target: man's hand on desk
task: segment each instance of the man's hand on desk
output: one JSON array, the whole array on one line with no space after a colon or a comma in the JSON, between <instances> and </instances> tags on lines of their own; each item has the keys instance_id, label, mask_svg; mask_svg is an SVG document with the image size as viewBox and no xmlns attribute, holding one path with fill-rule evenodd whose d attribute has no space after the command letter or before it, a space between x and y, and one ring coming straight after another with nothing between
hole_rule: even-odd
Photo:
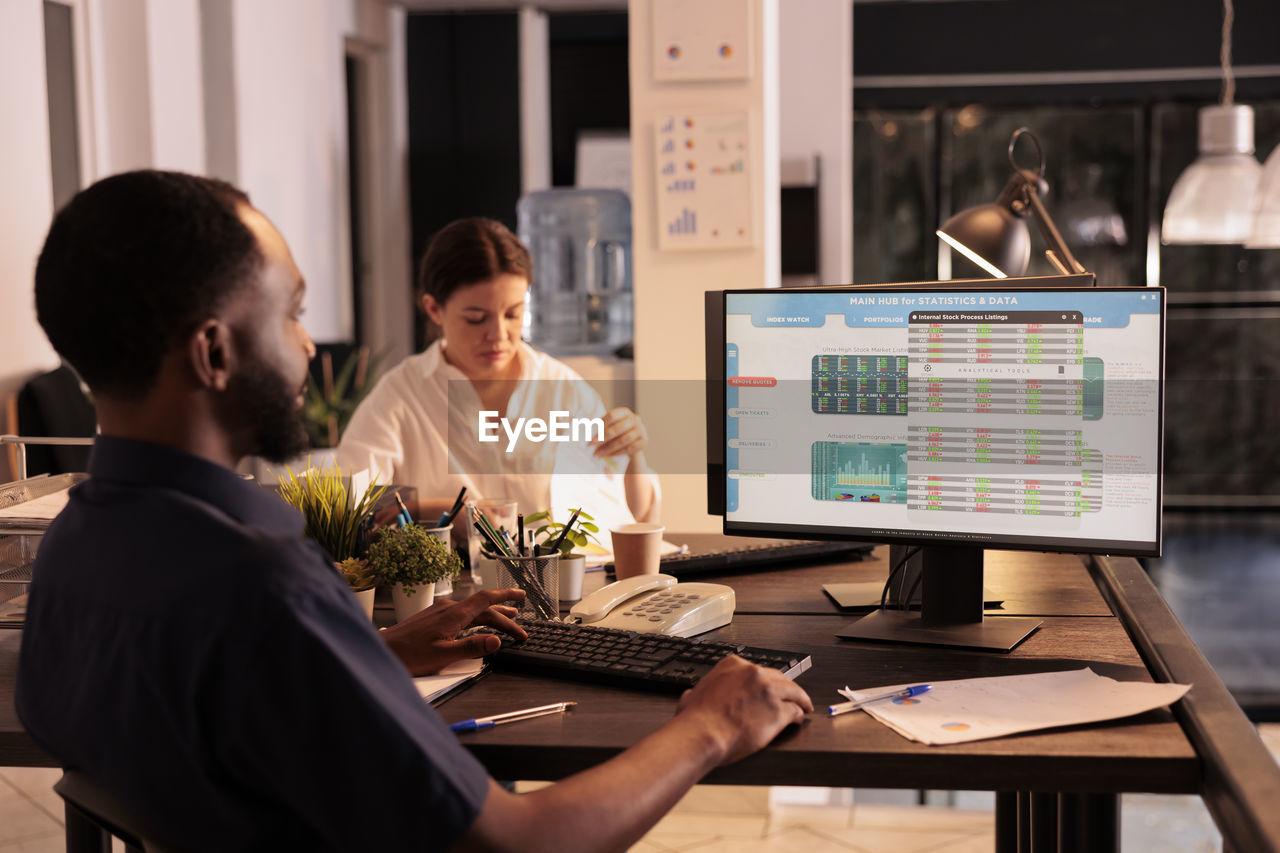
<instances>
[{"instance_id":1,"label":"man's hand on desk","mask_svg":"<svg viewBox=\"0 0 1280 853\"><path fill-rule=\"evenodd\" d=\"M804 690L778 671L754 665L736 656L730 656L719 663L692 688L681 696L676 718L693 717L703 724L712 738L724 750L719 765L730 764L764 747L787 725L801 723L813 707L811 699Z\"/></svg>"},{"instance_id":2,"label":"man's hand on desk","mask_svg":"<svg viewBox=\"0 0 1280 853\"><path fill-rule=\"evenodd\" d=\"M459 660L479 657L496 652L502 642L496 634L480 633L458 640L458 634L468 627L488 626L520 639L527 639L527 633L512 620L518 610L498 602L523 600L525 593L517 589L482 590L459 602L443 600L408 619L381 632L384 640L414 677L430 675Z\"/></svg>"}]
</instances>

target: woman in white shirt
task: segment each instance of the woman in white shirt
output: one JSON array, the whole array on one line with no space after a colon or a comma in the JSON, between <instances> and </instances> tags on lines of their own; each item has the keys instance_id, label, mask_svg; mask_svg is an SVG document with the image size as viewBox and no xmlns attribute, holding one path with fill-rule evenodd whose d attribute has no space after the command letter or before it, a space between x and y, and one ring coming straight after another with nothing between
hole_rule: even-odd
<instances>
[{"instance_id":1,"label":"woman in white shirt","mask_svg":"<svg viewBox=\"0 0 1280 853\"><path fill-rule=\"evenodd\" d=\"M379 481L416 486L420 499L410 510L418 518L433 522L449 508L461 486L467 486L468 499L513 498L524 514L551 507L562 521L578 505L597 518L602 529L632 520L657 521L661 507L657 477L645 460L647 433L638 415L623 406L606 412L598 394L573 370L520 340L531 267L530 253L515 235L495 220L476 218L454 221L435 235L424 256L416 288L416 304L442 333L426 351L406 359L383 376L352 417L338 447L338 461L344 471L369 470ZM565 441L535 440L526 432L513 439L502 425L482 430L482 423L516 425L519 418L549 420L552 412L568 412L567 419L596 418L603 422L603 437Z\"/></svg>"}]
</instances>

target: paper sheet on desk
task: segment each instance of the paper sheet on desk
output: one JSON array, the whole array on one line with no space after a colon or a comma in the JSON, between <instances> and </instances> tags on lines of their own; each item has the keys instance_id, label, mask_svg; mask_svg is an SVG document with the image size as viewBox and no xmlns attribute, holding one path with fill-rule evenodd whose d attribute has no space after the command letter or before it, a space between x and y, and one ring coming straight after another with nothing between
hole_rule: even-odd
<instances>
[{"instance_id":1,"label":"paper sheet on desk","mask_svg":"<svg viewBox=\"0 0 1280 853\"><path fill-rule=\"evenodd\" d=\"M936 682L932 682L932 690L911 699L876 702L863 710L908 739L931 745L960 743L1053 727L1084 724L1125 717L1168 705L1182 697L1191 686L1168 683L1120 682L1097 674L1088 669ZM852 701L913 685L909 683L856 691L845 688L838 692Z\"/></svg>"},{"instance_id":2,"label":"paper sheet on desk","mask_svg":"<svg viewBox=\"0 0 1280 853\"><path fill-rule=\"evenodd\" d=\"M32 519L44 521L52 520L56 516L66 507L69 499L69 489L64 489L53 493L34 498L23 502L0 508L0 518L7 519Z\"/></svg>"},{"instance_id":3,"label":"paper sheet on desk","mask_svg":"<svg viewBox=\"0 0 1280 853\"><path fill-rule=\"evenodd\" d=\"M480 675L484 668L483 659L476 658L458 661L446 667L439 673L435 675L413 678L418 691L426 701L430 702L457 686Z\"/></svg>"}]
</instances>

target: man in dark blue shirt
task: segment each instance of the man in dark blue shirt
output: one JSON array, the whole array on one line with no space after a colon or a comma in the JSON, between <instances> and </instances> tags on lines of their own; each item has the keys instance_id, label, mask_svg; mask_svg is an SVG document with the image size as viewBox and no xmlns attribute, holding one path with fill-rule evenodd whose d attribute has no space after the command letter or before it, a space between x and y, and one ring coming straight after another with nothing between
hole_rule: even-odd
<instances>
[{"instance_id":1,"label":"man in dark blue shirt","mask_svg":"<svg viewBox=\"0 0 1280 853\"><path fill-rule=\"evenodd\" d=\"M87 482L78 487L46 535L37 560L21 657L17 702L19 714L34 738L62 763L106 783L168 846L201 850L300 849L617 849L637 840L707 770L749 754L813 708L803 690L780 675L732 657L685 695L675 719L615 759L544 789L517 797L494 783L418 695L409 676L497 649L496 636L456 637L461 628L479 622L522 634L495 602L520 596L515 590L489 591L427 612L380 634L374 631L324 553L302 537L301 516L232 472L248 453L281 461L306 446L297 413L313 346L300 321L305 286L280 234L241 192L221 182L170 173L135 172L109 178L80 193L55 217L36 271L37 316L54 346L90 385L100 426Z\"/></svg>"}]
</instances>

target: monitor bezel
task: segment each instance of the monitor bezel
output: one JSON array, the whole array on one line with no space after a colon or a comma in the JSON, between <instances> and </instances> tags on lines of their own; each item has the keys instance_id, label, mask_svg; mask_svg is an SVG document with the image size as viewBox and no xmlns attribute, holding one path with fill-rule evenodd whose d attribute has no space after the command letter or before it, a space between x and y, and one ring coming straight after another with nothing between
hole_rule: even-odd
<instances>
[{"instance_id":1,"label":"monitor bezel","mask_svg":"<svg viewBox=\"0 0 1280 853\"><path fill-rule=\"evenodd\" d=\"M1157 508L1154 541L1106 540L1078 540L1067 537L1019 536L997 536L959 531L899 531L892 529L853 527L839 528L823 525L774 524L731 521L723 504L722 532L727 535L826 540L848 540L929 546L950 546L988 549L1093 554L1141 557L1159 557L1162 551L1164 470L1164 422L1166 351L1167 292L1165 287L1091 286L1092 276L1064 276L1055 278L1031 277L994 282L990 280L956 280L944 282L916 282L897 284L842 285L779 289L775 288L727 289L720 292L720 364L718 405L721 412L720 423L721 445L727 433L728 409L726 404L727 364L723 351L728 342L728 321L727 298L732 295L773 294L796 291L829 293L888 292L944 290L982 292L1000 292L1033 290L1045 292L1131 292L1142 289L1159 293L1159 367L1157 432L1158 444ZM722 466L724 480L717 487L722 497L729 472ZM1062 284L1061 279L1080 280L1080 284Z\"/></svg>"}]
</instances>

